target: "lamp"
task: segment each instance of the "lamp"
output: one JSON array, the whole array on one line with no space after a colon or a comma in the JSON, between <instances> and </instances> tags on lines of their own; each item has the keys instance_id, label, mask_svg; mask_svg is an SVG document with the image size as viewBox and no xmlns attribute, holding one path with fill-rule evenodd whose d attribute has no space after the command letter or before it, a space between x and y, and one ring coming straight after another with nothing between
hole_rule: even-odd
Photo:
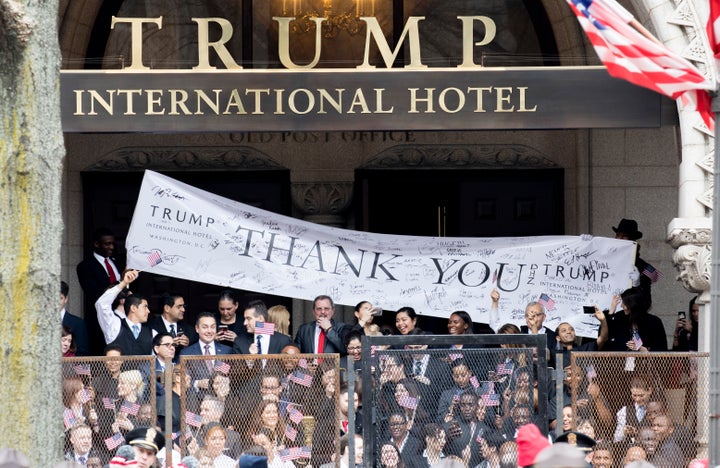
<instances>
[{"instance_id":1,"label":"lamp","mask_svg":"<svg viewBox=\"0 0 720 468\"><path fill-rule=\"evenodd\" d=\"M282 14L286 17L294 15L295 19L290 26L291 33L302 34L310 32L315 24L311 18L327 18L322 24L322 35L327 38L335 38L340 31L345 31L352 35L357 35L365 24L359 18L363 16L375 16L375 0L356 0L349 2L352 6L342 12L342 6L337 6L337 0L333 6L333 0L320 0L322 4L322 14L320 14L315 1L311 0L291 0L282 0Z\"/></svg>"}]
</instances>

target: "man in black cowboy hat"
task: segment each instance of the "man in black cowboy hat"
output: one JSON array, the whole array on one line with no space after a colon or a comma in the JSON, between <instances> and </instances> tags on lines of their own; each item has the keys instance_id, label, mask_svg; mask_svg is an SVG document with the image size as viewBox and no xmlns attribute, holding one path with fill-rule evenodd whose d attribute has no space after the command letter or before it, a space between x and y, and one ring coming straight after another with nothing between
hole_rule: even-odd
<instances>
[{"instance_id":1,"label":"man in black cowboy hat","mask_svg":"<svg viewBox=\"0 0 720 468\"><path fill-rule=\"evenodd\" d=\"M138 427L127 433L125 437L127 444L133 447L135 451L135 460L140 468L148 468L155 465L157 452L165 446L165 439L163 433L153 428L147 427Z\"/></svg>"},{"instance_id":2,"label":"man in black cowboy hat","mask_svg":"<svg viewBox=\"0 0 720 468\"><path fill-rule=\"evenodd\" d=\"M635 264L637 271L638 278L633 280L633 286L639 286L643 292L649 304L652 304L651 295L651 285L662 277L662 273L640 257L640 246L637 245ZM630 240L636 242L643 237L643 233L638 230L638 225L635 220L622 218L617 227L612 227L616 239Z\"/></svg>"}]
</instances>

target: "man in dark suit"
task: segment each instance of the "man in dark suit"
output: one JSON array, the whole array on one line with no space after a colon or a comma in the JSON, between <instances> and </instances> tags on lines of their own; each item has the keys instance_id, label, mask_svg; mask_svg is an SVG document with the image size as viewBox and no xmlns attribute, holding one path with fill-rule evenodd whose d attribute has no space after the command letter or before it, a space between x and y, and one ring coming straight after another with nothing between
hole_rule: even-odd
<instances>
[{"instance_id":1,"label":"man in dark suit","mask_svg":"<svg viewBox=\"0 0 720 468\"><path fill-rule=\"evenodd\" d=\"M84 293L84 317L89 339L89 351L91 355L102 355L105 345L95 312L94 304L107 288L120 280L122 270L112 258L115 250L115 238L113 233L105 228L100 228L95 231L93 239L93 253L77 265L77 276Z\"/></svg>"},{"instance_id":2,"label":"man in dark suit","mask_svg":"<svg viewBox=\"0 0 720 468\"><path fill-rule=\"evenodd\" d=\"M547 340L547 351L544 362L555 363L556 351L557 343L555 331L543 326L546 315L545 308L538 302L531 302L526 307L525 314L526 324L520 327L521 333L528 334L538 334L545 333Z\"/></svg>"},{"instance_id":3,"label":"man in dark suit","mask_svg":"<svg viewBox=\"0 0 720 468\"><path fill-rule=\"evenodd\" d=\"M89 458L98 456L98 455L93 448L93 441L92 430L87 424L80 424L73 426L70 430L70 435L69 440L72 448L65 454L65 460L78 463L83 466L86 466Z\"/></svg>"},{"instance_id":4,"label":"man in dark suit","mask_svg":"<svg viewBox=\"0 0 720 468\"><path fill-rule=\"evenodd\" d=\"M178 293L171 292L163 294L161 299L162 315L154 315L149 318L148 322L152 329L159 333L169 333L172 337L176 348L176 352L174 362L177 363L182 349L197 341L198 339L197 334L193 328L186 325L184 318L186 306L183 296Z\"/></svg>"},{"instance_id":5,"label":"man in dark suit","mask_svg":"<svg viewBox=\"0 0 720 468\"><path fill-rule=\"evenodd\" d=\"M256 300L250 302L243 312L244 323L247 333L238 335L234 342L233 348L235 353L240 354L281 354L283 348L288 345L292 344L290 337L281 333L260 333L256 325L265 323L268 319L268 310L266 304L260 300Z\"/></svg>"},{"instance_id":6,"label":"man in dark suit","mask_svg":"<svg viewBox=\"0 0 720 468\"><path fill-rule=\"evenodd\" d=\"M328 296L322 295L315 298L313 305L313 312L316 320L301 325L296 336L296 341L302 353L312 354L333 353L338 353L342 356L347 354L343 342L346 327L345 323L335 322L332 318L335 311L333 300Z\"/></svg>"},{"instance_id":7,"label":"man in dark suit","mask_svg":"<svg viewBox=\"0 0 720 468\"><path fill-rule=\"evenodd\" d=\"M410 434L408 427L408 421L404 411L396 411L391 414L388 420L389 428L389 432L391 436L390 442L396 446L405 465L409 468L419 468L423 465L421 456L422 450L422 445L419 439Z\"/></svg>"},{"instance_id":8,"label":"man in dark suit","mask_svg":"<svg viewBox=\"0 0 720 468\"><path fill-rule=\"evenodd\" d=\"M60 303L61 305L61 315L62 325L70 329L77 348L76 352L76 356L87 356L89 352L89 349L87 329L84 320L67 312L66 307L68 300L69 286L65 281L61 281Z\"/></svg>"},{"instance_id":9,"label":"man in dark suit","mask_svg":"<svg viewBox=\"0 0 720 468\"><path fill-rule=\"evenodd\" d=\"M233 354L233 349L229 347L216 342L217 330L217 324L214 314L210 312L203 312L198 316L195 329L199 337L199 341L182 350L180 356L195 356L199 355L212 356L217 356ZM187 367L192 378L192 389L197 392L204 393L209 387L209 380L215 363L214 360L207 361L201 360L189 361Z\"/></svg>"}]
</instances>

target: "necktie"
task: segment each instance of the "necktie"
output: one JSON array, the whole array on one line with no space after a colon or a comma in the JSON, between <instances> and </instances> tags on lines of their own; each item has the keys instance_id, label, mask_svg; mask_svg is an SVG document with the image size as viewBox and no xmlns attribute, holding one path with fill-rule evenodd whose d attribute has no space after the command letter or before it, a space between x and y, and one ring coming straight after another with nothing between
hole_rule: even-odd
<instances>
[{"instance_id":1,"label":"necktie","mask_svg":"<svg viewBox=\"0 0 720 468\"><path fill-rule=\"evenodd\" d=\"M318 339L317 354L322 354L324 353L325 343L326 334L325 330L321 329L320 330L320 334Z\"/></svg>"},{"instance_id":2,"label":"necktie","mask_svg":"<svg viewBox=\"0 0 720 468\"><path fill-rule=\"evenodd\" d=\"M136 324L135 324L130 328L132 328L132 332L135 338L137 339L140 333L140 326Z\"/></svg>"},{"instance_id":3,"label":"necktie","mask_svg":"<svg viewBox=\"0 0 720 468\"><path fill-rule=\"evenodd\" d=\"M108 258L106 257L104 261L105 265L109 277L109 281L111 285L118 281L115 272L110 263Z\"/></svg>"},{"instance_id":4,"label":"necktie","mask_svg":"<svg viewBox=\"0 0 720 468\"><path fill-rule=\"evenodd\" d=\"M212 360L207 359L205 362L208 369L211 373L213 370L213 365ZM205 352L205 356L207 356L211 355L210 350L210 346L211 345L207 344L204 346Z\"/></svg>"},{"instance_id":5,"label":"necktie","mask_svg":"<svg viewBox=\"0 0 720 468\"><path fill-rule=\"evenodd\" d=\"M81 456L79 457L78 458L78 463L82 465L82 466L86 466L86 461L87 461L85 457Z\"/></svg>"},{"instance_id":6,"label":"necktie","mask_svg":"<svg viewBox=\"0 0 720 468\"><path fill-rule=\"evenodd\" d=\"M646 409L645 406L638 406L637 413L638 422L643 422L646 413Z\"/></svg>"},{"instance_id":7,"label":"necktie","mask_svg":"<svg viewBox=\"0 0 720 468\"><path fill-rule=\"evenodd\" d=\"M422 365L421 361L415 361L414 363L414 367L413 372L415 376L419 376L421 375Z\"/></svg>"},{"instance_id":8,"label":"necktie","mask_svg":"<svg viewBox=\"0 0 720 468\"><path fill-rule=\"evenodd\" d=\"M262 354L262 347L261 340L261 336L257 335L259 336L256 337L257 349L258 354Z\"/></svg>"},{"instance_id":9,"label":"necktie","mask_svg":"<svg viewBox=\"0 0 720 468\"><path fill-rule=\"evenodd\" d=\"M176 335L175 326L176 325L172 324L170 326L170 333L173 338L174 338L178 335Z\"/></svg>"}]
</instances>

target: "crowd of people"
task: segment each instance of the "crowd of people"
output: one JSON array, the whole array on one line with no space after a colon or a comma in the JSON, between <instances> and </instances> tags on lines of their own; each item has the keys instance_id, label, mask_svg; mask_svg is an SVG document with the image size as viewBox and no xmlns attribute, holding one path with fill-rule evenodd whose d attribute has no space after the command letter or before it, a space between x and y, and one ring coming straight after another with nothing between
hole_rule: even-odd
<instances>
[{"instance_id":1,"label":"crowd of people","mask_svg":"<svg viewBox=\"0 0 720 468\"><path fill-rule=\"evenodd\" d=\"M139 428L164 429L169 419L177 458L193 455L202 467L235 467L243 454L264 458L269 467L315 466L363 466L363 414L370 412L375 435L374 462L383 467L433 467L452 462L464 467L524 466L517 436L531 423L540 428L541 438L562 441L592 440L586 461L596 467L608 468L643 459L659 467L685 466L695 455L693 428L673 421L663 391L669 381L648 366L596 369L591 365L569 365L572 351L624 351L643 353L668 350L662 321L650 313L649 285L633 287L610 299L609 308L593 310L600 329L596 338L580 340L570 323L560 323L554 331L544 326L545 310L541 301L526 305L524 326L497 323L478 328L466 311L452 311L447 322L448 335L471 335L475 329L498 334L544 334L547 339L544 351L505 345L460 344L438 347L427 341L414 308L405 306L396 312L393 334L418 337L411 345L374 347L370 364L362 361L363 337L384 334L374 321L378 310L365 300L355 307L356 324L336 322L332 297L320 295L313 302L314 320L299 326L294 337L290 335L290 312L283 306L268 307L261 300L242 305L230 289L219 295L216 312L200 312L193 325L185 322L185 298L172 292L163 295L161 314L151 314L147 299L129 289L140 273L134 270L119 272L113 264L102 272L114 271L116 282L98 293L93 305L97 329L66 312L67 284L61 284L62 356L94 355L93 339L102 336L104 361L94 367L71 360L64 362L63 395L67 458L85 466L101 466L109 461L119 444ZM679 317L674 336L673 350L697 350L697 306L692 302L686 317ZM560 355L566 370L559 412L554 384L540 391L537 380L539 367L555 367ZM372 396L348 390L348 360L352 359L358 380L370 368ZM501 297L496 289L491 293L492 309L497 312ZM111 248L99 235L96 253ZM172 415L160 403L171 393ZM538 408L547 404L547 420L539 420ZM354 412L355 428L349 427L349 413ZM632 239L638 232L617 232ZM293 355L315 354L314 360ZM324 353L341 356L320 358Z\"/></svg>"}]
</instances>

